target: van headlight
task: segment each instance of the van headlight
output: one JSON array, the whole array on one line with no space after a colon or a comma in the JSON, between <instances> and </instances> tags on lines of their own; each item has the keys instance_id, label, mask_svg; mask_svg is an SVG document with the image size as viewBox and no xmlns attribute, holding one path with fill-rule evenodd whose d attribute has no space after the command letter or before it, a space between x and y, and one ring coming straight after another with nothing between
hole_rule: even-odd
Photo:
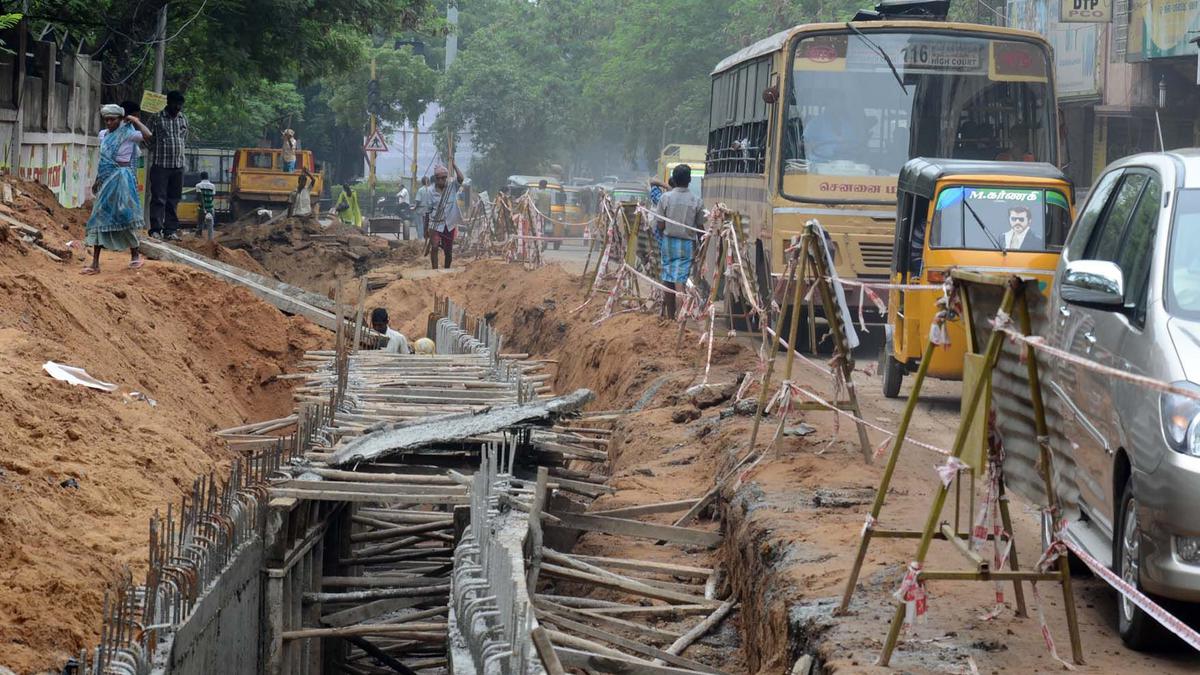
<instances>
[{"instance_id":1,"label":"van headlight","mask_svg":"<svg viewBox=\"0 0 1200 675\"><path fill-rule=\"evenodd\" d=\"M1160 397L1160 413L1164 436L1169 446L1174 450L1188 455L1200 457L1200 400L1171 393L1163 393ZM1200 386L1187 381L1176 381L1172 386L1193 390L1200 394Z\"/></svg>"}]
</instances>

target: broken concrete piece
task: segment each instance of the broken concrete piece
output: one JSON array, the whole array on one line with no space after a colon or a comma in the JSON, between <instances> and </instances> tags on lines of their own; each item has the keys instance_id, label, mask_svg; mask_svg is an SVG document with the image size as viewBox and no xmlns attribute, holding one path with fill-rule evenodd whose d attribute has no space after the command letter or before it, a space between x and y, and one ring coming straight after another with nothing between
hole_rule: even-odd
<instances>
[{"instance_id":1,"label":"broken concrete piece","mask_svg":"<svg viewBox=\"0 0 1200 675\"><path fill-rule=\"evenodd\" d=\"M594 398L594 394L588 389L579 389L570 394L545 401L489 409L481 413L439 416L411 426L392 426L355 438L333 452L329 464L337 466L375 460L398 452L426 447L435 443L448 442L494 432L522 423L553 421L580 408Z\"/></svg>"},{"instance_id":2,"label":"broken concrete piece","mask_svg":"<svg viewBox=\"0 0 1200 675\"><path fill-rule=\"evenodd\" d=\"M699 418L702 415L699 409L692 407L676 409L672 414L672 421L675 423L683 423L692 421Z\"/></svg>"},{"instance_id":3,"label":"broken concrete piece","mask_svg":"<svg viewBox=\"0 0 1200 675\"><path fill-rule=\"evenodd\" d=\"M785 428L783 435L786 436L796 436L801 437L809 435L816 432L815 428L805 423L800 423L799 425Z\"/></svg>"},{"instance_id":4,"label":"broken concrete piece","mask_svg":"<svg viewBox=\"0 0 1200 675\"><path fill-rule=\"evenodd\" d=\"M736 383L710 383L691 387L685 392L691 402L699 409L704 409L715 406L731 398L736 391Z\"/></svg>"}]
</instances>

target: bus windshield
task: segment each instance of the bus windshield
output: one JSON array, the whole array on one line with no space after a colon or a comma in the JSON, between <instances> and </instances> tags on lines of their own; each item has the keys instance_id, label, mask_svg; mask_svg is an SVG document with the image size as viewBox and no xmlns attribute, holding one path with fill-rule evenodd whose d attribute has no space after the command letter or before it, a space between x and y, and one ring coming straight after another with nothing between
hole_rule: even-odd
<instances>
[{"instance_id":1,"label":"bus windshield","mask_svg":"<svg viewBox=\"0 0 1200 675\"><path fill-rule=\"evenodd\" d=\"M1047 51L1037 43L925 32L874 31L819 34L799 40L794 48L783 141L783 196L805 201L864 203L894 203L896 176L906 160L918 156L971 159L1055 162L1053 100Z\"/></svg>"}]
</instances>

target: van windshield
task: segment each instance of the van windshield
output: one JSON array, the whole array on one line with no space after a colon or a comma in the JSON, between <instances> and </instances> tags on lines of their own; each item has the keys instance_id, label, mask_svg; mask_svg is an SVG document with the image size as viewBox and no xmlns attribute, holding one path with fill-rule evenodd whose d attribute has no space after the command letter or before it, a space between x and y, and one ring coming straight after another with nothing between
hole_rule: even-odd
<instances>
[{"instance_id":1,"label":"van windshield","mask_svg":"<svg viewBox=\"0 0 1200 675\"><path fill-rule=\"evenodd\" d=\"M1060 251L1070 222L1070 210L1067 198L1056 190L1018 188L953 186L945 188L937 195L930 231L930 247L937 248L979 249L1030 251Z\"/></svg>"},{"instance_id":2,"label":"van windshield","mask_svg":"<svg viewBox=\"0 0 1200 675\"><path fill-rule=\"evenodd\" d=\"M1179 190L1172 228L1169 268L1166 293L1170 313L1192 320L1200 320L1200 189Z\"/></svg>"}]
</instances>

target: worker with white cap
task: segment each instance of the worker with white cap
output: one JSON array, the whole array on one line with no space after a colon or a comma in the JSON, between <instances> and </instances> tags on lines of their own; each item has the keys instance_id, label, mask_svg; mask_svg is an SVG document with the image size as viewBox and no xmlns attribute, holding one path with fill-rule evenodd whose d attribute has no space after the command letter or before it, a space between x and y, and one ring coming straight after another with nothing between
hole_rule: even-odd
<instances>
[{"instance_id":1,"label":"worker with white cap","mask_svg":"<svg viewBox=\"0 0 1200 675\"><path fill-rule=\"evenodd\" d=\"M282 154L283 168L285 172L291 172L295 171L297 163L297 153L299 145L294 131L290 128L283 131Z\"/></svg>"},{"instance_id":2,"label":"worker with white cap","mask_svg":"<svg viewBox=\"0 0 1200 675\"><path fill-rule=\"evenodd\" d=\"M417 340L415 344L415 350L417 355L433 355L436 350L436 346L433 340L426 337L422 337Z\"/></svg>"},{"instance_id":3,"label":"worker with white cap","mask_svg":"<svg viewBox=\"0 0 1200 675\"><path fill-rule=\"evenodd\" d=\"M433 270L438 268L438 248L445 252L445 269L451 268L453 242L461 219L461 213L458 203L458 192L467 181L460 169L451 162L455 175L453 181L449 177L449 170L444 166L439 165L434 170L434 179L428 190L426 200L428 230L430 239L429 250Z\"/></svg>"}]
</instances>

